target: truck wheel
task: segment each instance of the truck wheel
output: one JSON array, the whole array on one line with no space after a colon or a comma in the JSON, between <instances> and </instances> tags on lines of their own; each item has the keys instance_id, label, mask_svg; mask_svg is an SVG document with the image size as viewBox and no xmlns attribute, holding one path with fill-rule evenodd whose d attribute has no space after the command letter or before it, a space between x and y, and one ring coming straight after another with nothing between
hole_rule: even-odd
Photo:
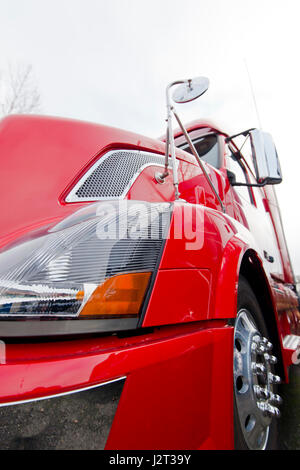
<instances>
[{"instance_id":1,"label":"truck wheel","mask_svg":"<svg viewBox=\"0 0 300 470\"><path fill-rule=\"evenodd\" d=\"M281 402L281 398L276 392L277 385L281 378L274 374L274 365L277 361L275 356L271 355L272 345L259 304L249 284L244 277L240 277L238 289L238 306L234 332L234 436L236 449L250 449L254 450L273 449L277 448L277 424L276 419L280 414L278 406Z\"/></svg>"}]
</instances>

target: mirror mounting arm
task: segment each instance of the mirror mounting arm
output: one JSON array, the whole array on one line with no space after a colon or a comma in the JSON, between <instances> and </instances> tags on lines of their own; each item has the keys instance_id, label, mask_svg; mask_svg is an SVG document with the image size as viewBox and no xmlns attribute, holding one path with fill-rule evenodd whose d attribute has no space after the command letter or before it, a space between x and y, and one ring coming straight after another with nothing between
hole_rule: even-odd
<instances>
[{"instance_id":1,"label":"mirror mounting arm","mask_svg":"<svg viewBox=\"0 0 300 470\"><path fill-rule=\"evenodd\" d=\"M191 140L189 135L182 123L174 108L172 108L173 110L174 115L188 143L192 153L196 159L208 183L219 202L223 213L226 213L225 207L219 195L208 174L203 163L196 150L192 141Z\"/></svg>"},{"instance_id":2,"label":"mirror mounting arm","mask_svg":"<svg viewBox=\"0 0 300 470\"><path fill-rule=\"evenodd\" d=\"M175 81L169 84L166 89L167 117L167 125L164 172L160 174L156 173L155 178L158 183L163 183L165 178L167 177L169 173L168 169L169 161L169 151L170 149L172 163L173 175L173 182L175 190L175 200L179 199L179 194L178 185L179 187L177 168L176 164L175 145L174 136L172 126L172 117L174 115L189 145L191 150L212 190L219 202L224 213L226 212L225 207L204 166L187 132L175 110L173 105L171 103L170 90L174 85L187 84L188 93L182 93L180 89L180 95L174 99L175 102L180 103L191 101L200 96L208 89L209 80L203 77L199 77L200 81L196 79L180 80Z\"/></svg>"},{"instance_id":3,"label":"mirror mounting arm","mask_svg":"<svg viewBox=\"0 0 300 470\"><path fill-rule=\"evenodd\" d=\"M234 139L235 138L242 135L242 136L246 137L250 132L251 131L255 129L256 128L251 128L249 129L248 129L244 131L234 135L226 137L225 139L225 143L227 143Z\"/></svg>"},{"instance_id":4,"label":"mirror mounting arm","mask_svg":"<svg viewBox=\"0 0 300 470\"><path fill-rule=\"evenodd\" d=\"M178 184L179 186L178 178L176 162L175 147L172 125L172 110L174 113L174 109L171 104L170 93L170 88L176 85L181 84L187 82L186 80L178 80L169 84L166 89L167 116L167 127L166 140L165 159L165 163L164 172L161 174L156 174L155 178L158 183L163 183L165 178L169 175L168 167L169 165L169 149L171 152L172 165L173 173L173 182L175 190L175 200L179 199L179 195Z\"/></svg>"},{"instance_id":5,"label":"mirror mounting arm","mask_svg":"<svg viewBox=\"0 0 300 470\"><path fill-rule=\"evenodd\" d=\"M265 182L259 183L246 183L230 182L231 186L237 186L254 187L263 187L267 185L268 184L266 180Z\"/></svg>"}]
</instances>

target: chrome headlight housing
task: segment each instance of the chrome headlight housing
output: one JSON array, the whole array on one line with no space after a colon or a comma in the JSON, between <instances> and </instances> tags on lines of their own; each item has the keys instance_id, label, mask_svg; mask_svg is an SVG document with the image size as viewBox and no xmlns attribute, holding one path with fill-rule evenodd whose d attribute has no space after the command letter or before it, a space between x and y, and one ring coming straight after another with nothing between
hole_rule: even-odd
<instances>
[{"instance_id":1,"label":"chrome headlight housing","mask_svg":"<svg viewBox=\"0 0 300 470\"><path fill-rule=\"evenodd\" d=\"M164 240L168 231L171 213L171 204L121 200L119 201L107 201L89 205L77 211L41 235L21 241L16 245L0 254L0 336L44 335L94 332L137 327L138 319L151 278L159 261Z\"/></svg>"}]
</instances>

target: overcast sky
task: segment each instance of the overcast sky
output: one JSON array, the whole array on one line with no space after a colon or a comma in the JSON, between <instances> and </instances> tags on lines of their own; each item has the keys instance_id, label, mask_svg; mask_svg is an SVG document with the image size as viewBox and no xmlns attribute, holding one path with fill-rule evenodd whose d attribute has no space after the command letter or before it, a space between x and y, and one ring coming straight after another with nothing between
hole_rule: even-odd
<instances>
[{"instance_id":1,"label":"overcast sky","mask_svg":"<svg viewBox=\"0 0 300 470\"><path fill-rule=\"evenodd\" d=\"M298 129L300 69L299 62L300 30L299 26L300 2L296 0L208 0L0 0L0 69L11 63L32 63L42 99L42 109L45 114L64 116L108 124L152 136L161 135L164 131L165 105L165 85L176 79L204 75L210 78L210 89L201 99L178 108L185 121L201 118L209 118L229 132L236 132L259 125L251 93L245 60L250 73L263 129L271 133L277 146L285 181L277 189L288 243L295 271L300 274L300 251L299 247L300 221L299 213L300 191L300 155Z\"/></svg>"}]
</instances>

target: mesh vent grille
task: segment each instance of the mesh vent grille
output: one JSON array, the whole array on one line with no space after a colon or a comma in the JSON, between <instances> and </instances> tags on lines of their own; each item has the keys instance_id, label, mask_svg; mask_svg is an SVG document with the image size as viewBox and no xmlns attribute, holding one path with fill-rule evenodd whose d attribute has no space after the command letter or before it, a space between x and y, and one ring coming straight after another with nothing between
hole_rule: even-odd
<instances>
[{"instance_id":1,"label":"mesh vent grille","mask_svg":"<svg viewBox=\"0 0 300 470\"><path fill-rule=\"evenodd\" d=\"M163 166L165 157L145 152L121 150L119 151L113 151L101 158L87 173L71 192L66 200L70 202L77 200L95 200L103 198L119 198L125 195L130 185L143 167L153 164Z\"/></svg>"}]
</instances>

